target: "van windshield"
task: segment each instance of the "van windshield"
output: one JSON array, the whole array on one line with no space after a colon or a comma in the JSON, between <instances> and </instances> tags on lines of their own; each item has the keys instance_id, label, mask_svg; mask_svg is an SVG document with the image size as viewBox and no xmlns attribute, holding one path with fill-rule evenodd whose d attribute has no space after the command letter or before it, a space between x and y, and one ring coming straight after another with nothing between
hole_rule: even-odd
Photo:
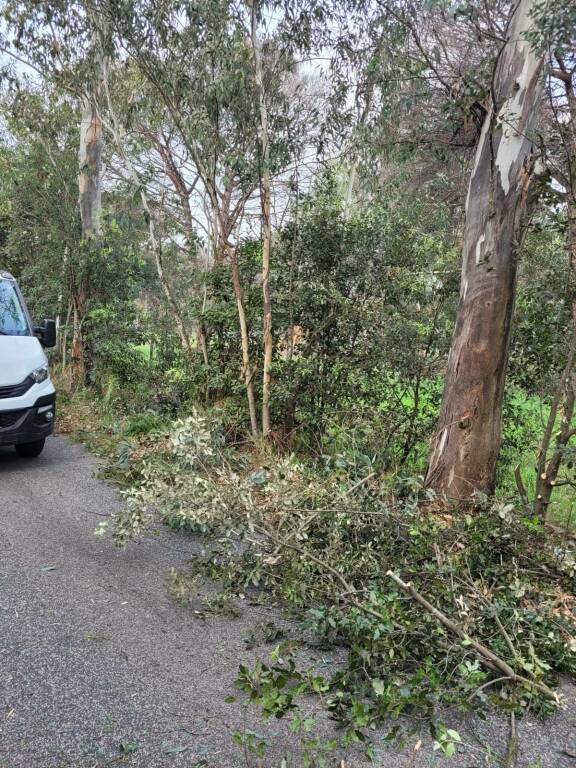
<instances>
[{"instance_id":1,"label":"van windshield","mask_svg":"<svg viewBox=\"0 0 576 768\"><path fill-rule=\"evenodd\" d=\"M13 281L0 278L0 335L21 336L29 335L29 330L27 318L19 296Z\"/></svg>"}]
</instances>

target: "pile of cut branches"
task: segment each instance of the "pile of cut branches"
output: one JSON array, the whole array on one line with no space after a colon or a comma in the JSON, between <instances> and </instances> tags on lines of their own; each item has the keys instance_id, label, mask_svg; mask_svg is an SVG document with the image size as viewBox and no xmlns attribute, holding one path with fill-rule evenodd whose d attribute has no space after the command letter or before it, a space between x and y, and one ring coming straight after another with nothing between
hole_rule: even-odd
<instances>
[{"instance_id":1,"label":"pile of cut branches","mask_svg":"<svg viewBox=\"0 0 576 768\"><path fill-rule=\"evenodd\" d=\"M347 663L321 685L329 709L355 733L391 716L409 712L432 714L437 704L456 704L469 708L492 704L514 712L549 711L560 703L554 690L560 675L576 676L576 561L571 546L511 506L479 498L475 510L435 512L432 496L416 479L383 482L370 468L335 473L330 465L303 465L292 457L271 459L255 466L250 456L227 450L211 425L198 414L176 424L168 456L143 468L141 485L127 492L128 505L117 521L117 534L121 542L159 516L174 526L210 536L212 544L200 565L221 578L228 590L245 591L249 586L266 588L301 611L317 642L347 648ZM269 685L286 684L286 672L269 675ZM243 688L250 689L250 674L245 670Z\"/></svg>"}]
</instances>

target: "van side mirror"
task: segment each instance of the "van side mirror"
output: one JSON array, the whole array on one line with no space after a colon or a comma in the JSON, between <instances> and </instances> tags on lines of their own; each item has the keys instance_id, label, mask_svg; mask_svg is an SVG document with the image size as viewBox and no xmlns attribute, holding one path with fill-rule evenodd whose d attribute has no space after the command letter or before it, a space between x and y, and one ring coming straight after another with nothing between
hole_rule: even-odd
<instances>
[{"instance_id":1,"label":"van side mirror","mask_svg":"<svg viewBox=\"0 0 576 768\"><path fill-rule=\"evenodd\" d=\"M56 325L55 320L45 319L42 325L34 327L34 331L41 344L44 348L52 348L56 346Z\"/></svg>"}]
</instances>

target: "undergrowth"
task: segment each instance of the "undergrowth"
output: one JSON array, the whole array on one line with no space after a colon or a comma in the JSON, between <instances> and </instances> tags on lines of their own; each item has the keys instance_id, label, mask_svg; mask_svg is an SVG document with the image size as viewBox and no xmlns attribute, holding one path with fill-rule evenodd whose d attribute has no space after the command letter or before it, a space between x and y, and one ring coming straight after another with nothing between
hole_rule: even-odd
<instances>
[{"instance_id":1,"label":"undergrowth","mask_svg":"<svg viewBox=\"0 0 576 768\"><path fill-rule=\"evenodd\" d=\"M494 706L517 714L530 710L544 715L558 705L551 690L561 675L576 676L575 599L576 562L570 540L557 540L535 520L509 505L479 496L473 508L445 510L417 478L382 479L369 464L348 463L344 455L305 464L294 457L228 448L218 423L196 413L155 434L146 448L146 435L126 461L127 470L139 479L124 491L127 502L114 521L114 536L121 545L159 518L174 528L209 537L205 555L196 560L195 569L221 580L228 594L259 588L277 596L299 613L315 643L346 650L346 661L329 678L298 668L290 644L279 645L271 662L240 669L237 684L262 710L265 717L289 715L298 724L298 699L305 693L318 693L333 717L345 726L346 740L362 740L376 724L395 720L391 735L401 734L404 714L432 718L439 705L456 705L467 710ZM402 579L459 629L456 633L397 584L393 577ZM512 671L508 674L477 651L478 642ZM449 737L442 748L449 751L455 747Z\"/></svg>"}]
</instances>

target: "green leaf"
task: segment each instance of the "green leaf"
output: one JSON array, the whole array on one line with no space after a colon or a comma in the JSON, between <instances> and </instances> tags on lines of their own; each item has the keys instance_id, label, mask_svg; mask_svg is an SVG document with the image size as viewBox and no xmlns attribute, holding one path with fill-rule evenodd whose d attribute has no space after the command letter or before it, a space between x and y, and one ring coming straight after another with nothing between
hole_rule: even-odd
<instances>
[{"instance_id":1,"label":"green leaf","mask_svg":"<svg viewBox=\"0 0 576 768\"><path fill-rule=\"evenodd\" d=\"M384 683L381 679L373 679L372 681L372 685L373 689L377 696L382 696L384 693L385 688Z\"/></svg>"}]
</instances>

